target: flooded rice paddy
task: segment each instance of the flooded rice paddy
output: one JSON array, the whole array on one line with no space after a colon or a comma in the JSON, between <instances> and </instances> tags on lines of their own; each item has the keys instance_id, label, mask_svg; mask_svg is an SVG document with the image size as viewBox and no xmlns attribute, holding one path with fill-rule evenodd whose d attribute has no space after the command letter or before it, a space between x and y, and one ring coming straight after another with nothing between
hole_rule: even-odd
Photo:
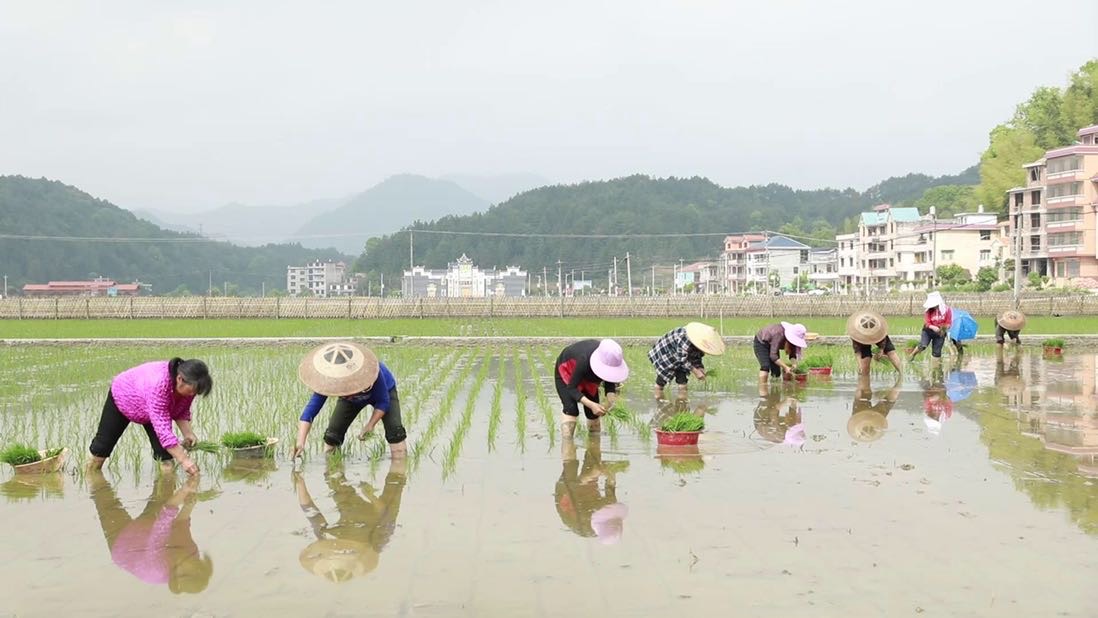
<instances>
[{"instance_id":1,"label":"flooded rice paddy","mask_svg":"<svg viewBox=\"0 0 1098 618\"><path fill-rule=\"evenodd\" d=\"M254 430L282 439L271 460L234 460L223 454L194 453L203 473L195 480L159 473L140 429L128 430L101 476L81 471L111 376L137 363L177 355L177 350L146 348L7 348L0 362L0 433L4 440L71 448L65 473L26 478L0 472L2 615L168 615L587 616L691 615L812 616L1093 616L1098 598L1098 461L1098 354L1072 349L1062 360L978 349L963 362L918 360L901 379L880 364L869 382L857 380L846 348L836 348L836 374L759 390L749 349L735 349L714 363L719 376L703 387L692 381L687 402L656 402L651 396L652 372L642 348L627 350L633 373L624 391L634 419L570 437L562 434L551 374L555 348L392 348L377 349L397 377L411 453L405 462L390 461L384 440L356 441L357 421L341 458L327 460L320 454L322 425L312 432L305 462L293 467L286 457L307 392L295 376L304 348L197 348L186 353L208 361L216 381L214 396L195 404L194 423L200 438L216 440L225 431ZM706 429L696 450L658 447L648 423L683 408L705 415ZM331 404L316 421L326 424Z\"/></svg>"}]
</instances>

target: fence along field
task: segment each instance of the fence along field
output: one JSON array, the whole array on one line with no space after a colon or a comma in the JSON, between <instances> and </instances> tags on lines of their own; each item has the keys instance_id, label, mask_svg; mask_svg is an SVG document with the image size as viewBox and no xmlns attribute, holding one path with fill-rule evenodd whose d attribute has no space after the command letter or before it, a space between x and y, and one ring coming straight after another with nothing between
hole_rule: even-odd
<instances>
[{"instance_id":1,"label":"fence along field","mask_svg":"<svg viewBox=\"0 0 1098 618\"><path fill-rule=\"evenodd\" d=\"M704 295L611 297L599 296L499 298L398 298L357 297L331 298L245 297L99 297L11 298L0 300L0 319L203 319L261 318L266 319L365 319L502 317L525 318L600 317L646 317L829 316L844 317L859 308L870 307L887 316L913 316L921 314L924 294L894 296L708 296ZM1021 296L1020 309L1028 315L1098 315L1098 295L1056 295L1035 293ZM992 316L1014 306L1011 294L946 294L947 302L981 316Z\"/></svg>"}]
</instances>

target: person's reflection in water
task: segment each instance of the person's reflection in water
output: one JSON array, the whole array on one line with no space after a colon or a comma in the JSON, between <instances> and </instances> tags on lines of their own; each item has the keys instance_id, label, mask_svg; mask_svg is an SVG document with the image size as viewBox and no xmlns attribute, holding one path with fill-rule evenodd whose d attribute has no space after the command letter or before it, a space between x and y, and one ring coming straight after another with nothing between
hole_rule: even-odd
<instances>
[{"instance_id":1,"label":"person's reflection in water","mask_svg":"<svg viewBox=\"0 0 1098 618\"><path fill-rule=\"evenodd\" d=\"M191 513L197 501L198 476L190 476L180 488L176 488L177 478L173 475L159 475L145 508L136 518L130 516L101 471L88 471L88 480L102 529L114 563L146 583L167 586L172 593L199 593L207 588L213 572L213 562L209 555L201 553L191 535Z\"/></svg>"},{"instance_id":2,"label":"person's reflection in water","mask_svg":"<svg viewBox=\"0 0 1098 618\"><path fill-rule=\"evenodd\" d=\"M947 395L942 367L938 366L932 369L930 379L922 381L924 404L924 422L930 435L940 435L944 423L953 415L953 404Z\"/></svg>"},{"instance_id":3,"label":"person's reflection in water","mask_svg":"<svg viewBox=\"0 0 1098 618\"><path fill-rule=\"evenodd\" d=\"M372 487L366 482L359 483L358 490L346 480L342 462L331 462L326 480L339 515L338 521L330 523L313 501L302 475L295 470L293 479L299 503L312 527L316 540L304 549L299 556L300 563L308 571L337 583L368 574L377 567L380 554L389 542L395 530L403 492L406 482L406 459L398 458L390 461L390 466L381 496L376 496Z\"/></svg>"},{"instance_id":4,"label":"person's reflection in water","mask_svg":"<svg viewBox=\"0 0 1098 618\"><path fill-rule=\"evenodd\" d=\"M753 418L755 430L764 439L775 444L788 444L794 446L802 446L805 442L805 428L803 423L798 400L791 396L783 396L782 388L772 387L765 383L759 383L759 401L754 412Z\"/></svg>"},{"instance_id":5,"label":"person's reflection in water","mask_svg":"<svg viewBox=\"0 0 1098 618\"><path fill-rule=\"evenodd\" d=\"M847 433L854 439L861 442L872 442L881 439L888 427L887 416L899 398L901 379L899 375L891 388L878 397L875 404L873 400L874 396L868 375L861 375L858 380L854 393L851 418L847 421Z\"/></svg>"},{"instance_id":6,"label":"person's reflection in water","mask_svg":"<svg viewBox=\"0 0 1098 618\"><path fill-rule=\"evenodd\" d=\"M598 435L588 434L582 468L578 462L575 441L567 438L562 442L562 471L555 487L555 505L562 522L576 534L582 537L597 537L600 542L607 545L617 543L621 538L623 531L623 521L628 513L628 508L616 499L616 474L628 469L629 461L603 462L601 455L601 448ZM599 484L600 477L605 479L601 491Z\"/></svg>"}]
</instances>

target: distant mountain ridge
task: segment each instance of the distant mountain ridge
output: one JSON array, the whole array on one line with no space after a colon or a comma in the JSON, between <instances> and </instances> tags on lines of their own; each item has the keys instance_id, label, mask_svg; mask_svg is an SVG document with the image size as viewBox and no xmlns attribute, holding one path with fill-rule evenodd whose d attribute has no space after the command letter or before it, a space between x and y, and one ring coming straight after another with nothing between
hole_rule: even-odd
<instances>
[{"instance_id":1,"label":"distant mountain ridge","mask_svg":"<svg viewBox=\"0 0 1098 618\"><path fill-rule=\"evenodd\" d=\"M917 173L888 179L864 191L845 189L796 190L779 184L726 188L704 178L655 178L639 175L609 180L541 187L520 194L484 212L416 224L414 251L416 264L439 269L463 253L485 267L516 264L530 269L556 268L557 261L604 273L615 257L632 256L634 268L644 268L667 260L715 258L719 251L721 234L765 230L824 239L833 243L835 233L851 225L855 216L879 203L909 204L934 187L977 182L975 166L958 174L935 177ZM372 244L370 253L357 261L356 270L396 277L408 266L409 234L396 232ZM680 234L693 236L650 238L612 237L627 234L642 235ZM569 234L607 234L607 239L569 238ZM517 237L475 235L484 231L521 235ZM465 232L461 234L430 233L443 231Z\"/></svg>"},{"instance_id":2,"label":"distant mountain ridge","mask_svg":"<svg viewBox=\"0 0 1098 618\"><path fill-rule=\"evenodd\" d=\"M355 196L339 207L317 216L299 228L290 238L307 247L333 247L346 253L357 254L363 252L367 239L391 233L420 220L431 220L454 215L467 215L488 208L488 202L450 181L433 179L408 173L391 177L368 190Z\"/></svg>"},{"instance_id":3,"label":"distant mountain ridge","mask_svg":"<svg viewBox=\"0 0 1098 618\"><path fill-rule=\"evenodd\" d=\"M0 233L8 235L86 238L95 240L40 240L5 238L0 244L0 262L12 288L18 290L23 284L65 279L81 280L102 276L125 282L137 280L151 284L154 294L169 293L182 286L195 293L205 293L210 283L219 288L228 283L246 293L284 289L286 284L286 266L304 263L313 259L348 259L337 251L309 249L290 244L244 247L203 239L195 235L164 230L124 209L60 182L16 176L0 176ZM123 241L105 240L110 238L131 239Z\"/></svg>"}]
</instances>

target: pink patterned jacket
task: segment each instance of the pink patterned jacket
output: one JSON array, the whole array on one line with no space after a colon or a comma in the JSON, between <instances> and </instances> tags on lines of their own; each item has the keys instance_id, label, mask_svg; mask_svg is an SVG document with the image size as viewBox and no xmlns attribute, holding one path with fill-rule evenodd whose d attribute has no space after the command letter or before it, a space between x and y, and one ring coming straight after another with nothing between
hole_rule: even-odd
<instances>
[{"instance_id":1,"label":"pink patterned jacket","mask_svg":"<svg viewBox=\"0 0 1098 618\"><path fill-rule=\"evenodd\" d=\"M193 398L176 395L174 382L168 370L168 361L152 361L127 370L117 375L111 385L111 392L118 408L127 419L138 424L152 424L162 447L169 448L179 445L179 441L172 429L173 420L191 420L191 405Z\"/></svg>"}]
</instances>

